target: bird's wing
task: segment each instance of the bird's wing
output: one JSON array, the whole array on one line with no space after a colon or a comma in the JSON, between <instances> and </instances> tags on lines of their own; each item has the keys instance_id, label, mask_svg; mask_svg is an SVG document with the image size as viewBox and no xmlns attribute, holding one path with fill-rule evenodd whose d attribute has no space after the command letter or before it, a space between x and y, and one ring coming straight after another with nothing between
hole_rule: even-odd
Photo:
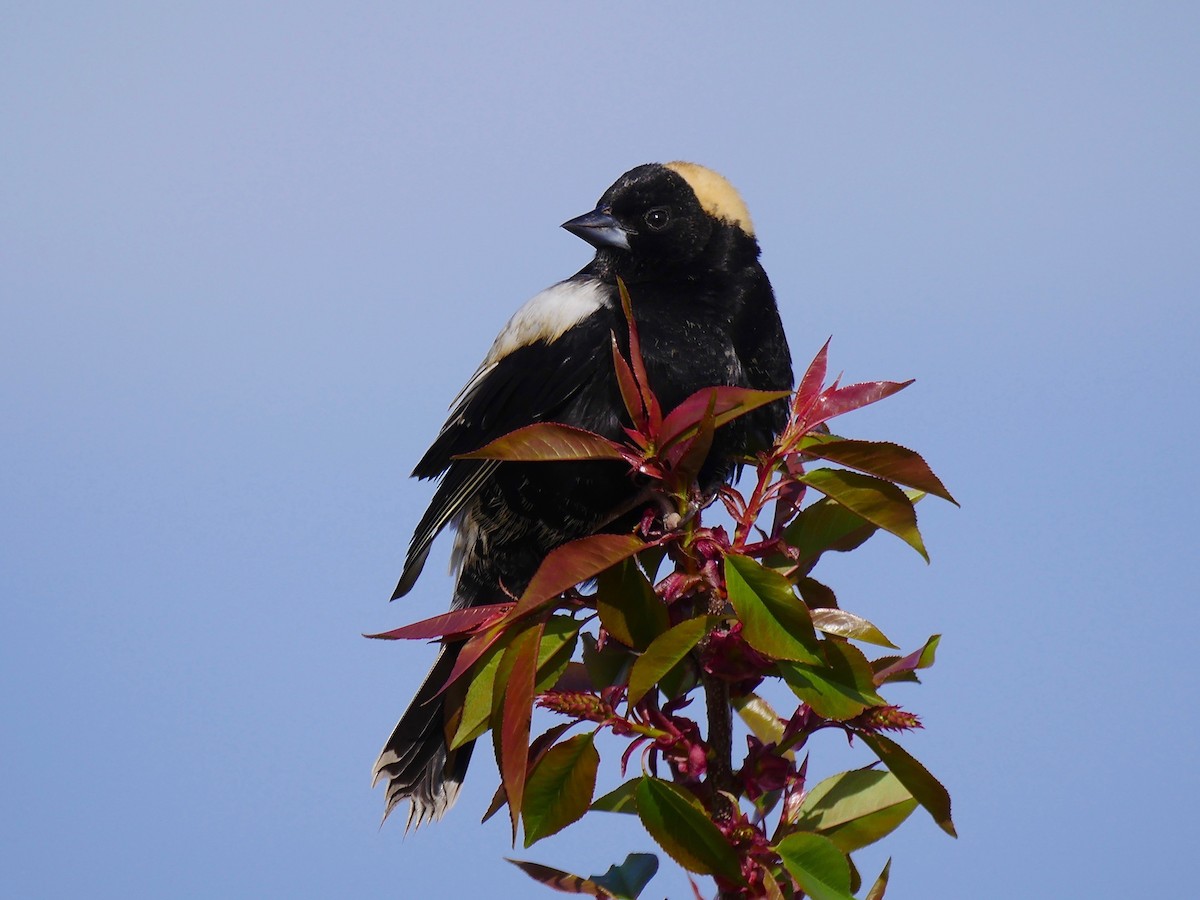
<instances>
[{"instance_id":1,"label":"bird's wing","mask_svg":"<svg viewBox=\"0 0 1200 900\"><path fill-rule=\"evenodd\" d=\"M590 305L582 305L570 280L538 295L518 313L498 339L487 359L460 394L436 440L417 465L412 475L421 478L443 477L416 529L393 599L404 595L414 585L437 534L457 516L501 463L493 461L455 459L521 427L540 421L562 421L561 413L584 386L611 375L611 358L606 351L613 320L607 295L598 291ZM535 303L548 313L540 322L528 315ZM552 302L558 298L576 305L565 313Z\"/></svg>"}]
</instances>

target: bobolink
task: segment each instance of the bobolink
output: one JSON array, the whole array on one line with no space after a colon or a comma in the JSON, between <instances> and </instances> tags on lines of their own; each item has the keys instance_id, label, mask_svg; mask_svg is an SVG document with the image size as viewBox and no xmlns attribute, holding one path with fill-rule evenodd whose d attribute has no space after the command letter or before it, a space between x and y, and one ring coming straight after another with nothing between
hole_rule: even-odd
<instances>
[{"instance_id":1,"label":"bobolink","mask_svg":"<svg viewBox=\"0 0 1200 900\"><path fill-rule=\"evenodd\" d=\"M449 418L412 475L442 480L416 529L393 600L412 589L437 535L447 524L454 527L453 567L458 571L452 608L503 601L522 591L548 552L565 543L601 530L628 531L646 501L624 463L608 461L525 463L454 459L522 426L541 421L563 422L619 441L628 422L613 367L610 336L627 334L616 279L623 278L630 292L649 379L665 411L700 389L720 384L783 391L792 386L790 353L745 203L721 175L691 162L641 165L624 174L605 192L594 210L562 225L597 249L593 260L573 276L536 295L511 318L452 407ZM472 750L470 743L450 752L444 734L444 702L439 693L453 667L459 646L447 643L375 763L375 780L387 779L386 812L405 799L411 802L409 826L441 817L456 799ZM701 487L712 492L733 474L737 456L769 444L783 427L787 407L780 401L719 428L700 476Z\"/></svg>"}]
</instances>

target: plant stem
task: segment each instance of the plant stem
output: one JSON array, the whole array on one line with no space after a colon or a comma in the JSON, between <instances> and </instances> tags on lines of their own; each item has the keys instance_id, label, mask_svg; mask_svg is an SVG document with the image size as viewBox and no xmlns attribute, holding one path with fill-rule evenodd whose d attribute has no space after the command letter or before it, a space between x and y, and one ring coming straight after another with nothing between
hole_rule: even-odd
<instances>
[{"instance_id":1,"label":"plant stem","mask_svg":"<svg viewBox=\"0 0 1200 900\"><path fill-rule=\"evenodd\" d=\"M736 793L733 781L732 758L732 720L729 684L706 673L701 677L706 697L708 725L708 742L712 757L709 764L708 777L713 789L715 799L721 791ZM714 798L714 811L716 811L716 802Z\"/></svg>"}]
</instances>

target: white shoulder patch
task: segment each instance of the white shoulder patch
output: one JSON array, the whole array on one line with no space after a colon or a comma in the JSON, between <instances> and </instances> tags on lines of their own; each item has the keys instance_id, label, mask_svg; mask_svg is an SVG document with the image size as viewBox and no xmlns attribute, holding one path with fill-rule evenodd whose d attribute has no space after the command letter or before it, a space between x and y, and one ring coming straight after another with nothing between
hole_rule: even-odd
<instances>
[{"instance_id":1,"label":"white shoulder patch","mask_svg":"<svg viewBox=\"0 0 1200 900\"><path fill-rule=\"evenodd\" d=\"M754 229L747 206L733 185L719 173L695 163L678 161L669 163L664 166L678 174L689 184L705 212L714 217L735 224L749 236L754 236Z\"/></svg>"},{"instance_id":2,"label":"white shoulder patch","mask_svg":"<svg viewBox=\"0 0 1200 900\"><path fill-rule=\"evenodd\" d=\"M537 294L521 307L500 332L484 360L481 370L486 369L513 351L540 340L549 343L557 339L569 329L604 306L607 293L606 285L593 279L575 281L571 280L558 283Z\"/></svg>"}]
</instances>

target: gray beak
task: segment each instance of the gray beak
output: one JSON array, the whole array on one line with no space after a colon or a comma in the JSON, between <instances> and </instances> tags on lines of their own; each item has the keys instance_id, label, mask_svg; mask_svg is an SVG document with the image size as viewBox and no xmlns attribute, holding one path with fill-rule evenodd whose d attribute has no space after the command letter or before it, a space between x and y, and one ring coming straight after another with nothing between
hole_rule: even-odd
<instances>
[{"instance_id":1,"label":"gray beak","mask_svg":"<svg viewBox=\"0 0 1200 900\"><path fill-rule=\"evenodd\" d=\"M609 247L629 250L628 233L607 210L599 208L563 223L562 227L598 249Z\"/></svg>"}]
</instances>

